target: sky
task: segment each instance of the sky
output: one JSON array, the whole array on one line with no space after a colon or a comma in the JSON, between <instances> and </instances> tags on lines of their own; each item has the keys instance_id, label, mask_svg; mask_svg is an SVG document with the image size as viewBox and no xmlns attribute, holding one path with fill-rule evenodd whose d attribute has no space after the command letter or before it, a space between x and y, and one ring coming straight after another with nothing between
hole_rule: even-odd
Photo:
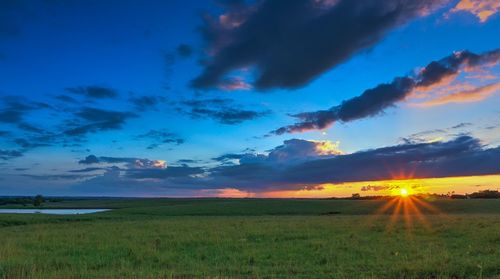
<instances>
[{"instance_id":1,"label":"sky","mask_svg":"<svg viewBox=\"0 0 500 279\"><path fill-rule=\"evenodd\" d=\"M163 1L157 0L8 0L0 2L0 195L195 197L339 197L359 193L363 195L386 195L405 187L413 193L465 193L500 188L500 68L500 4L494 0L358 0Z\"/></svg>"}]
</instances>

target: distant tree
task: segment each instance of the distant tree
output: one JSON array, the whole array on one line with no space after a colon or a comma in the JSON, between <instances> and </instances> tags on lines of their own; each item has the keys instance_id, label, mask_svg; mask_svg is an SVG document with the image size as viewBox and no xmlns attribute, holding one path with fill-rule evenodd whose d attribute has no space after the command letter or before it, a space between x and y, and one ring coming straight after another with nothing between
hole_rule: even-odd
<instances>
[{"instance_id":1,"label":"distant tree","mask_svg":"<svg viewBox=\"0 0 500 279\"><path fill-rule=\"evenodd\" d=\"M353 199L360 199L360 197L361 197L359 193L353 193L351 197Z\"/></svg>"},{"instance_id":2,"label":"distant tree","mask_svg":"<svg viewBox=\"0 0 500 279\"><path fill-rule=\"evenodd\" d=\"M485 190L481 191L475 192L469 195L471 199L472 198L475 199L475 198L482 199L496 199L500 198L500 192L495 190Z\"/></svg>"},{"instance_id":3,"label":"distant tree","mask_svg":"<svg viewBox=\"0 0 500 279\"><path fill-rule=\"evenodd\" d=\"M41 195L36 195L33 200L33 205L37 207L41 205L43 205L41 204L45 201L43 196Z\"/></svg>"}]
</instances>

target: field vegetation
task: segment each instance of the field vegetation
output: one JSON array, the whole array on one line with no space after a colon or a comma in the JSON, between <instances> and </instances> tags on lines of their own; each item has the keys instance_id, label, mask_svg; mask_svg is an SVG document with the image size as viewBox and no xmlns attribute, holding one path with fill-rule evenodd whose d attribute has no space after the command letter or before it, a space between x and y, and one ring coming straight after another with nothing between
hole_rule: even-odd
<instances>
[{"instance_id":1,"label":"field vegetation","mask_svg":"<svg viewBox=\"0 0 500 279\"><path fill-rule=\"evenodd\" d=\"M43 204L42 208L111 208L111 211L87 215L61 216L34 214L0 214L0 278L500 278L500 200L458 199L439 199L426 201L427 206L420 206L418 212L401 210L394 215L396 204L383 211L377 210L390 202L386 199L372 200L350 200L186 199L77 199L49 201ZM6 205L0 208L28 208L34 205Z\"/></svg>"}]
</instances>

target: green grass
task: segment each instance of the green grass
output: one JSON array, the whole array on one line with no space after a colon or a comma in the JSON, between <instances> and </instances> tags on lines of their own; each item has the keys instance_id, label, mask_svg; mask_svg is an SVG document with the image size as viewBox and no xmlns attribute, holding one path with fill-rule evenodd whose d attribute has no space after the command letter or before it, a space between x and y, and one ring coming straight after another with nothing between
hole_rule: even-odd
<instances>
[{"instance_id":1,"label":"green grass","mask_svg":"<svg viewBox=\"0 0 500 279\"><path fill-rule=\"evenodd\" d=\"M409 227L401 218L392 224L390 215L372 215L385 201L310 200L156 199L135 199L131 200L101 200L71 201L49 204L44 207L115 208L112 212L75 216L21 215L0 215L0 278L500 278L500 200L440 200L432 202L443 214L434 214L424 211L428 226L423 226L416 216L412 216L412 223Z\"/></svg>"}]
</instances>

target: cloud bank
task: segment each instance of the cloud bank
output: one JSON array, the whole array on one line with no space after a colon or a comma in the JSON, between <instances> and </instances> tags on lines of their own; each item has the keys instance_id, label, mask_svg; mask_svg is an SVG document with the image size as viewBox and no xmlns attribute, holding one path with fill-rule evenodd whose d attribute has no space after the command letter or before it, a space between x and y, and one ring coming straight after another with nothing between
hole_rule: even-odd
<instances>
[{"instance_id":1,"label":"cloud bank","mask_svg":"<svg viewBox=\"0 0 500 279\"><path fill-rule=\"evenodd\" d=\"M87 165L100 164L122 164L122 167L106 167L106 173L76 184L81 191L99 192L108 191L136 191L124 193L143 193L151 190L156 193L166 192L174 190L179 192L202 191L213 189L233 189L247 193L261 193L271 191L316 189L320 184L418 178L432 178L500 174L500 147L487 148L477 139L470 136L462 135L448 141L422 142L406 142L402 144L347 154L342 153L335 149L325 152L321 149L325 142L296 139L289 140L266 153L228 154L218 157L219 165L209 168L191 167L187 165L173 166L163 165L159 168L154 160L144 159L89 156L79 163ZM86 168L71 173L93 171L98 169ZM224 160L235 160L235 164L224 164ZM377 190L369 188L365 190Z\"/></svg>"},{"instance_id":2,"label":"cloud bank","mask_svg":"<svg viewBox=\"0 0 500 279\"><path fill-rule=\"evenodd\" d=\"M248 5L243 1L226 1L225 12L217 17L206 15L201 29L207 45L209 57L203 61L204 71L191 83L195 88L206 89L218 87L233 71L254 67L257 72L253 87L262 90L276 88L293 88L302 87L326 71L344 62L356 54L373 46L383 38L387 32L417 17L425 15L440 6L446 0L423 0L419 1L405 0L349 0L327 1L297 0L293 1L281 0L260 0Z\"/></svg>"},{"instance_id":3,"label":"cloud bank","mask_svg":"<svg viewBox=\"0 0 500 279\"><path fill-rule=\"evenodd\" d=\"M397 77L390 83L381 84L373 88L364 91L361 95L345 101L340 104L329 109L312 112L306 112L292 115L300 121L292 125L282 127L271 132L278 135L289 133L302 132L317 129L324 129L338 121L347 122L380 114L387 108L392 106L396 103L402 101L409 96L416 90L429 90L457 76L461 69L473 70L483 66L490 66L500 61L500 49L496 49L482 54L477 54L467 51L456 52L438 61L433 61L413 75L409 76ZM476 91L475 95L480 94Z\"/></svg>"}]
</instances>

